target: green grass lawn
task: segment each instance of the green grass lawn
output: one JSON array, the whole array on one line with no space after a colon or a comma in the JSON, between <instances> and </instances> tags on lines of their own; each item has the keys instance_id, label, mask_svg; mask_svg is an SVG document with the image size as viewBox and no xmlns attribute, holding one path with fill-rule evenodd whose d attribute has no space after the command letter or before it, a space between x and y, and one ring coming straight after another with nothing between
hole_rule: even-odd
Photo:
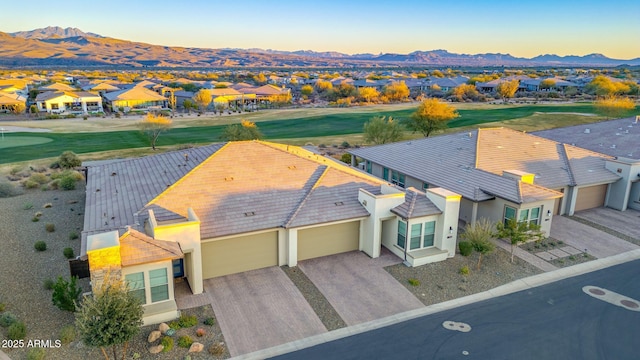
<instances>
[{"instance_id":1,"label":"green grass lawn","mask_svg":"<svg viewBox=\"0 0 640 360\"><path fill-rule=\"evenodd\" d=\"M16 162L57 156L64 151L70 150L80 154L125 149L149 147L146 137L138 131L112 131L110 132L76 133L40 133L37 137L52 140L46 143L4 148L0 147L0 164ZM295 140L361 134L364 123L372 117L372 112L351 112L327 114L320 116L301 117L282 120L268 120L259 122L258 126L267 139ZM530 117L536 113L594 113L593 104L563 104L557 105L490 106L485 109L459 109L460 117L450 122L450 128L469 127L489 123L495 124L503 121ZM192 144L209 143L218 141L225 125L175 128L161 135L158 141L158 146L166 146L180 144ZM413 108L404 110L382 111L375 114L391 116L397 119L402 119L411 115ZM25 133L6 133L4 138L25 137ZM314 113L310 108L309 113Z\"/></svg>"}]
</instances>

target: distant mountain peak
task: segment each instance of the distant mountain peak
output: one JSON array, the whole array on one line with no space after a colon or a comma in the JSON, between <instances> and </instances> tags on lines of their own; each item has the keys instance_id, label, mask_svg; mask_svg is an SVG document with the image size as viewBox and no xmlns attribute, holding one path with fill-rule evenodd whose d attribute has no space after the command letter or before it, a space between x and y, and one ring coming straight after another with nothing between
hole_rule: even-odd
<instances>
[{"instance_id":1,"label":"distant mountain peak","mask_svg":"<svg viewBox=\"0 0 640 360\"><path fill-rule=\"evenodd\" d=\"M86 33L79 29L74 27L70 27L64 28L57 26L46 26L48 27L36 29L28 31L22 31L10 33L13 37L18 37L28 39L56 39L74 37L97 37L102 38L103 36L93 33Z\"/></svg>"}]
</instances>

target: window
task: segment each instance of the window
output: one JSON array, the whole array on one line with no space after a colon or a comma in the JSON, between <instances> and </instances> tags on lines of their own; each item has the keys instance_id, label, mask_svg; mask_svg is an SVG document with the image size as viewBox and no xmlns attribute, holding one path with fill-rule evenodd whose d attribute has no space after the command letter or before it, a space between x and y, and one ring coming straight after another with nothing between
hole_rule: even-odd
<instances>
[{"instance_id":1,"label":"window","mask_svg":"<svg viewBox=\"0 0 640 360\"><path fill-rule=\"evenodd\" d=\"M527 222L529 217L529 209L521 209L520 212L518 219L518 222Z\"/></svg>"},{"instance_id":2,"label":"window","mask_svg":"<svg viewBox=\"0 0 640 360\"><path fill-rule=\"evenodd\" d=\"M529 223L532 224L538 225L540 222L541 207L536 207L538 208L533 208L530 210Z\"/></svg>"},{"instance_id":3,"label":"window","mask_svg":"<svg viewBox=\"0 0 640 360\"><path fill-rule=\"evenodd\" d=\"M383 167L383 179L388 181L389 179L389 169L385 167Z\"/></svg>"},{"instance_id":4,"label":"window","mask_svg":"<svg viewBox=\"0 0 640 360\"><path fill-rule=\"evenodd\" d=\"M425 222L424 226L423 243L423 247L430 247L434 245L435 223L435 221Z\"/></svg>"},{"instance_id":5,"label":"window","mask_svg":"<svg viewBox=\"0 0 640 360\"><path fill-rule=\"evenodd\" d=\"M58 110L59 108L59 104L51 104L51 109L54 110Z\"/></svg>"},{"instance_id":6,"label":"window","mask_svg":"<svg viewBox=\"0 0 640 360\"><path fill-rule=\"evenodd\" d=\"M516 217L516 209L512 207L508 206L505 206L504 217L504 224L506 225L510 219L515 219Z\"/></svg>"},{"instance_id":7,"label":"window","mask_svg":"<svg viewBox=\"0 0 640 360\"><path fill-rule=\"evenodd\" d=\"M403 188L405 187L405 175L396 171L392 171L391 180L392 183L397 185Z\"/></svg>"},{"instance_id":8,"label":"window","mask_svg":"<svg viewBox=\"0 0 640 360\"><path fill-rule=\"evenodd\" d=\"M397 245L403 249L405 248L406 234L406 226L407 226L405 222L399 220L398 223L398 230Z\"/></svg>"},{"instance_id":9,"label":"window","mask_svg":"<svg viewBox=\"0 0 640 360\"><path fill-rule=\"evenodd\" d=\"M366 163L366 172L371 174L372 172L372 164L371 162L367 160Z\"/></svg>"},{"instance_id":10,"label":"window","mask_svg":"<svg viewBox=\"0 0 640 360\"><path fill-rule=\"evenodd\" d=\"M149 271L149 278L151 297L151 302L156 302L170 299L169 298L168 281L167 272L165 268L158 269Z\"/></svg>"},{"instance_id":11,"label":"window","mask_svg":"<svg viewBox=\"0 0 640 360\"><path fill-rule=\"evenodd\" d=\"M417 249L420 248L421 233L422 229L422 224L420 223L418 224L413 224L411 227L410 249L411 250Z\"/></svg>"},{"instance_id":12,"label":"window","mask_svg":"<svg viewBox=\"0 0 640 360\"><path fill-rule=\"evenodd\" d=\"M425 191L429 188L429 184L425 182L424 183L423 181L422 186L423 191Z\"/></svg>"},{"instance_id":13,"label":"window","mask_svg":"<svg viewBox=\"0 0 640 360\"><path fill-rule=\"evenodd\" d=\"M131 292L135 298L139 298L142 304L146 303L145 289L144 274L143 272L136 273L130 274L125 275L125 279L127 283L129 288L129 292Z\"/></svg>"}]
</instances>

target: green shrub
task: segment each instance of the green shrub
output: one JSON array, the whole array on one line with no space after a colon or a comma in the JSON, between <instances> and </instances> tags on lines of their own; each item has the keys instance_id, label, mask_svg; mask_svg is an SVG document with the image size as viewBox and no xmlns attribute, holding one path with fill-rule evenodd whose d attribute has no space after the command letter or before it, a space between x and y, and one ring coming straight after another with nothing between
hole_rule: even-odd
<instances>
[{"instance_id":1,"label":"green shrub","mask_svg":"<svg viewBox=\"0 0 640 360\"><path fill-rule=\"evenodd\" d=\"M34 216L31 221L33 222L37 222L39 221L39 217L35 216Z\"/></svg>"},{"instance_id":2,"label":"green shrub","mask_svg":"<svg viewBox=\"0 0 640 360\"><path fill-rule=\"evenodd\" d=\"M73 325L65 325L61 330L59 336L60 342L61 340L62 344L67 344L75 340L76 334L75 326Z\"/></svg>"},{"instance_id":3,"label":"green shrub","mask_svg":"<svg viewBox=\"0 0 640 360\"><path fill-rule=\"evenodd\" d=\"M9 170L11 175L16 175L22 171L24 169L20 166L15 166Z\"/></svg>"},{"instance_id":4,"label":"green shrub","mask_svg":"<svg viewBox=\"0 0 640 360\"><path fill-rule=\"evenodd\" d=\"M17 196L22 194L23 190L18 188L12 184L7 182L1 181L0 182L0 198L5 198Z\"/></svg>"},{"instance_id":5,"label":"green shrub","mask_svg":"<svg viewBox=\"0 0 640 360\"><path fill-rule=\"evenodd\" d=\"M60 179L59 186L61 189L69 191L70 190L74 190L76 186L76 180L69 176Z\"/></svg>"},{"instance_id":6,"label":"green shrub","mask_svg":"<svg viewBox=\"0 0 640 360\"><path fill-rule=\"evenodd\" d=\"M80 166L82 162L74 152L70 151L64 151L60 156L58 160L58 163L61 168L68 169L78 167Z\"/></svg>"},{"instance_id":7,"label":"green shrub","mask_svg":"<svg viewBox=\"0 0 640 360\"><path fill-rule=\"evenodd\" d=\"M73 249L69 247L65 248L64 247L63 254L66 257L64 258L70 259L75 257Z\"/></svg>"},{"instance_id":8,"label":"green shrub","mask_svg":"<svg viewBox=\"0 0 640 360\"><path fill-rule=\"evenodd\" d=\"M341 161L347 164L351 164L351 154L347 153L341 155Z\"/></svg>"},{"instance_id":9,"label":"green shrub","mask_svg":"<svg viewBox=\"0 0 640 360\"><path fill-rule=\"evenodd\" d=\"M34 245L35 250L40 251L45 251L47 248L47 246L45 242L43 241L37 241Z\"/></svg>"},{"instance_id":10,"label":"green shrub","mask_svg":"<svg viewBox=\"0 0 640 360\"><path fill-rule=\"evenodd\" d=\"M76 304L82 291L82 289L76 285L77 277L71 277L70 281L65 281L62 277L58 277L58 279L53 288L52 301L59 309L74 312L76 309Z\"/></svg>"},{"instance_id":11,"label":"green shrub","mask_svg":"<svg viewBox=\"0 0 640 360\"><path fill-rule=\"evenodd\" d=\"M163 345L163 349L162 352L168 352L173 349L174 343L174 339L168 336L166 336L162 338L160 344Z\"/></svg>"},{"instance_id":12,"label":"green shrub","mask_svg":"<svg viewBox=\"0 0 640 360\"><path fill-rule=\"evenodd\" d=\"M33 204L31 203L25 203L23 206L23 210L29 210L33 208Z\"/></svg>"},{"instance_id":13,"label":"green shrub","mask_svg":"<svg viewBox=\"0 0 640 360\"><path fill-rule=\"evenodd\" d=\"M464 275L469 275L470 271L469 267L466 265L464 266L462 266L459 270L459 274Z\"/></svg>"},{"instance_id":14,"label":"green shrub","mask_svg":"<svg viewBox=\"0 0 640 360\"><path fill-rule=\"evenodd\" d=\"M51 279L49 278L44 280L43 285L44 289L48 290L52 290L55 284L55 282Z\"/></svg>"},{"instance_id":15,"label":"green shrub","mask_svg":"<svg viewBox=\"0 0 640 360\"><path fill-rule=\"evenodd\" d=\"M29 180L24 181L24 187L28 189L33 189L38 188L40 184L32 180L28 179Z\"/></svg>"},{"instance_id":16,"label":"green shrub","mask_svg":"<svg viewBox=\"0 0 640 360\"><path fill-rule=\"evenodd\" d=\"M473 245L469 242L465 241L461 241L460 243L459 241L459 246L460 254L463 256L470 256L473 250Z\"/></svg>"},{"instance_id":17,"label":"green shrub","mask_svg":"<svg viewBox=\"0 0 640 360\"><path fill-rule=\"evenodd\" d=\"M52 189L54 190L59 188L60 180L61 179L56 179L52 181L49 184L50 189Z\"/></svg>"},{"instance_id":18,"label":"green shrub","mask_svg":"<svg viewBox=\"0 0 640 360\"><path fill-rule=\"evenodd\" d=\"M55 231L55 225L51 223L47 223L46 225L45 223L45 230L50 233Z\"/></svg>"},{"instance_id":19,"label":"green shrub","mask_svg":"<svg viewBox=\"0 0 640 360\"><path fill-rule=\"evenodd\" d=\"M79 237L79 235L76 231L72 231L69 235L69 239L72 240L78 239Z\"/></svg>"},{"instance_id":20,"label":"green shrub","mask_svg":"<svg viewBox=\"0 0 640 360\"><path fill-rule=\"evenodd\" d=\"M27 360L43 360L45 357L46 353L45 348L40 347L36 347L30 349L27 354Z\"/></svg>"},{"instance_id":21,"label":"green shrub","mask_svg":"<svg viewBox=\"0 0 640 360\"><path fill-rule=\"evenodd\" d=\"M7 312L2 313L0 316L0 326L6 328L10 326L14 323L17 322L17 317L12 313L7 311Z\"/></svg>"},{"instance_id":22,"label":"green shrub","mask_svg":"<svg viewBox=\"0 0 640 360\"><path fill-rule=\"evenodd\" d=\"M209 326L213 326L215 323L215 319L211 317L204 319L204 324Z\"/></svg>"},{"instance_id":23,"label":"green shrub","mask_svg":"<svg viewBox=\"0 0 640 360\"><path fill-rule=\"evenodd\" d=\"M196 326L198 322L197 317L194 315L181 315L178 321L180 327L182 328L186 328Z\"/></svg>"},{"instance_id":24,"label":"green shrub","mask_svg":"<svg viewBox=\"0 0 640 360\"><path fill-rule=\"evenodd\" d=\"M64 115L64 118L67 119L72 118L76 118L76 115L74 114L68 114Z\"/></svg>"},{"instance_id":25,"label":"green shrub","mask_svg":"<svg viewBox=\"0 0 640 360\"><path fill-rule=\"evenodd\" d=\"M12 340L17 340L24 339L26 336L26 326L23 321L18 321L9 326L7 334L8 338Z\"/></svg>"},{"instance_id":26,"label":"green shrub","mask_svg":"<svg viewBox=\"0 0 640 360\"><path fill-rule=\"evenodd\" d=\"M178 346L184 348L189 348L192 344L194 342L192 338L188 336L180 336L178 340Z\"/></svg>"},{"instance_id":27,"label":"green shrub","mask_svg":"<svg viewBox=\"0 0 640 360\"><path fill-rule=\"evenodd\" d=\"M169 322L168 325L170 328L171 329L177 330L181 328L179 322L174 320L174 321Z\"/></svg>"},{"instance_id":28,"label":"green shrub","mask_svg":"<svg viewBox=\"0 0 640 360\"><path fill-rule=\"evenodd\" d=\"M0 312L3 312L5 309L6 308L6 304L4 303L0 303Z\"/></svg>"},{"instance_id":29,"label":"green shrub","mask_svg":"<svg viewBox=\"0 0 640 360\"><path fill-rule=\"evenodd\" d=\"M417 279L413 278L409 278L408 281L408 282L410 285L416 287L414 286L418 286L420 285L420 281Z\"/></svg>"},{"instance_id":30,"label":"green shrub","mask_svg":"<svg viewBox=\"0 0 640 360\"><path fill-rule=\"evenodd\" d=\"M37 183L41 185L44 184L48 183L50 180L45 174L41 173L33 173L29 178L29 180Z\"/></svg>"}]
</instances>

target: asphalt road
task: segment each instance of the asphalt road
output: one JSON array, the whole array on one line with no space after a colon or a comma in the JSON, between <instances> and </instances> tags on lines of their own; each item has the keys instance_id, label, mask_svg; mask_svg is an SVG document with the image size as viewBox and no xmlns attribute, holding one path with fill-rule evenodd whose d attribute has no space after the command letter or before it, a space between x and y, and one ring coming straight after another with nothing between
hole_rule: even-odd
<instances>
[{"instance_id":1,"label":"asphalt road","mask_svg":"<svg viewBox=\"0 0 640 360\"><path fill-rule=\"evenodd\" d=\"M640 312L602 300L607 297L619 304L616 293L632 299L632 303L626 303L633 308L640 304L640 259L602 270L531 289L416 319L276 357L275 359L464 359L599 359L640 359ZM606 295L601 295L599 290L595 290L596 296L589 296L583 290L583 286L594 286L604 289Z\"/></svg>"}]
</instances>

